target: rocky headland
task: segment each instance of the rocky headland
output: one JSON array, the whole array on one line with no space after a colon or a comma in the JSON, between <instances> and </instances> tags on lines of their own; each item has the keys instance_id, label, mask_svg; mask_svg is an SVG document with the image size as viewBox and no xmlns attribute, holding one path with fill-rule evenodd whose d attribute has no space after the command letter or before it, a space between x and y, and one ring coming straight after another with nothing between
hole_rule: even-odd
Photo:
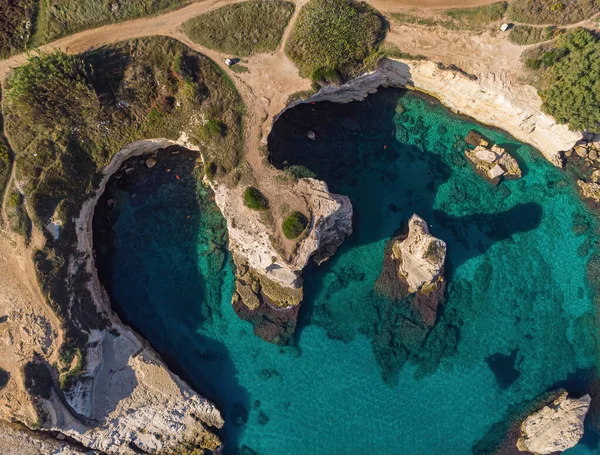
<instances>
[{"instance_id":1,"label":"rocky headland","mask_svg":"<svg viewBox=\"0 0 600 455\"><path fill-rule=\"evenodd\" d=\"M590 406L591 399L589 394L577 399L568 397L566 390L553 402L526 418L521 427L521 436L517 442L517 446L520 451L528 452L538 455L544 455L564 451L575 446L583 436L584 428L584 420Z\"/></svg>"}]
</instances>

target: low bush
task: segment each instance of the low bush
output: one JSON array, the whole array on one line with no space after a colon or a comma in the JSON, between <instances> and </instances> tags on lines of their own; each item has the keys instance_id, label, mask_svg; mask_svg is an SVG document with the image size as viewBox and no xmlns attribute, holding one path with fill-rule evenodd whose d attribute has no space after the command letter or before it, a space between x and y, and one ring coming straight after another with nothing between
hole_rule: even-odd
<instances>
[{"instance_id":1,"label":"low bush","mask_svg":"<svg viewBox=\"0 0 600 455\"><path fill-rule=\"evenodd\" d=\"M507 1L501 1L492 4L466 8L460 8L450 9L446 11L446 15L455 20L461 28L479 28L484 27L491 23L502 19L507 9L508 5Z\"/></svg>"},{"instance_id":2,"label":"low bush","mask_svg":"<svg viewBox=\"0 0 600 455\"><path fill-rule=\"evenodd\" d=\"M380 47L380 51L387 57L399 59L412 60L427 60L427 56L420 54L412 54L405 52L401 51L398 47L391 43L386 41Z\"/></svg>"},{"instance_id":3,"label":"low bush","mask_svg":"<svg viewBox=\"0 0 600 455\"><path fill-rule=\"evenodd\" d=\"M565 25L582 21L600 12L600 0L512 0L507 11L507 17L512 21L530 24L544 24Z\"/></svg>"},{"instance_id":4,"label":"low bush","mask_svg":"<svg viewBox=\"0 0 600 455\"><path fill-rule=\"evenodd\" d=\"M386 28L383 18L373 9L364 3L359 3L348 0L312 0L302 8L286 45L286 53L299 68L301 75L306 77L317 76L330 77L344 81L361 73L366 60L384 37Z\"/></svg>"},{"instance_id":5,"label":"low bush","mask_svg":"<svg viewBox=\"0 0 600 455\"><path fill-rule=\"evenodd\" d=\"M535 27L524 25L518 25L511 28L508 36L509 40L515 44L522 45L528 45L550 40L561 34L561 30L553 26L543 27Z\"/></svg>"},{"instance_id":6,"label":"low bush","mask_svg":"<svg viewBox=\"0 0 600 455\"><path fill-rule=\"evenodd\" d=\"M279 0L252 0L241 3L226 6L189 20L183 24L183 31L196 43L211 49L239 56L247 56L257 53L275 51L278 47L286 27L296 7L291 2Z\"/></svg>"},{"instance_id":7,"label":"low bush","mask_svg":"<svg viewBox=\"0 0 600 455\"><path fill-rule=\"evenodd\" d=\"M285 171L293 175L296 179L307 178L316 178L316 174L306 167L301 165L293 165L286 168Z\"/></svg>"},{"instance_id":8,"label":"low bush","mask_svg":"<svg viewBox=\"0 0 600 455\"><path fill-rule=\"evenodd\" d=\"M285 237L291 240L297 238L304 232L308 225L308 220L306 216L300 212L296 211L291 214L283 221L282 228Z\"/></svg>"},{"instance_id":9,"label":"low bush","mask_svg":"<svg viewBox=\"0 0 600 455\"><path fill-rule=\"evenodd\" d=\"M248 187L244 193L244 204L249 208L255 210L268 210L268 202L264 195L257 189L253 187Z\"/></svg>"},{"instance_id":10,"label":"low bush","mask_svg":"<svg viewBox=\"0 0 600 455\"><path fill-rule=\"evenodd\" d=\"M0 0L0 58L5 58L11 54L22 51L26 46L29 40L31 32L34 26L33 21L37 0Z\"/></svg>"},{"instance_id":11,"label":"low bush","mask_svg":"<svg viewBox=\"0 0 600 455\"><path fill-rule=\"evenodd\" d=\"M15 189L8 194L6 201L5 211L7 215L9 227L15 232L25 238L26 242L28 242L31 234L32 224L24 205L23 195Z\"/></svg>"}]
</instances>

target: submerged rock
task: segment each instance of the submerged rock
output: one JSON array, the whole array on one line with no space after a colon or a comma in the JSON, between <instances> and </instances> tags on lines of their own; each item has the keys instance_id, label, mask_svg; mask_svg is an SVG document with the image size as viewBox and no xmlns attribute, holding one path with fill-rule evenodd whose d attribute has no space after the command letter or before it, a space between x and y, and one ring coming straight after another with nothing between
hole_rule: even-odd
<instances>
[{"instance_id":1,"label":"submerged rock","mask_svg":"<svg viewBox=\"0 0 600 455\"><path fill-rule=\"evenodd\" d=\"M529 416L523 423L521 427L521 436L517 442L517 446L520 451L528 451L536 454L547 454L564 451L576 445L583 435L584 429L584 420L590 406L591 396L586 395L578 399L569 398L565 391L558 399Z\"/></svg>"},{"instance_id":2,"label":"submerged rock","mask_svg":"<svg viewBox=\"0 0 600 455\"><path fill-rule=\"evenodd\" d=\"M432 236L429 232L426 222L414 213L408 224L408 236L403 240L396 240L392 246L392 256L399 261L398 275L407 281L410 293L414 293L420 290L426 291L435 288L439 281L443 281L444 264L446 255L446 243Z\"/></svg>"},{"instance_id":3,"label":"submerged rock","mask_svg":"<svg viewBox=\"0 0 600 455\"><path fill-rule=\"evenodd\" d=\"M519 179L522 175L521 170L517 162L504 148L494 145L489 149L482 145L477 145L474 150L465 150L466 157L474 164L476 169L480 174L488 179L495 184L499 182L500 177L511 179Z\"/></svg>"},{"instance_id":4,"label":"submerged rock","mask_svg":"<svg viewBox=\"0 0 600 455\"><path fill-rule=\"evenodd\" d=\"M157 163L156 159L152 157L150 157L145 160L145 163L148 168L154 168Z\"/></svg>"}]
</instances>

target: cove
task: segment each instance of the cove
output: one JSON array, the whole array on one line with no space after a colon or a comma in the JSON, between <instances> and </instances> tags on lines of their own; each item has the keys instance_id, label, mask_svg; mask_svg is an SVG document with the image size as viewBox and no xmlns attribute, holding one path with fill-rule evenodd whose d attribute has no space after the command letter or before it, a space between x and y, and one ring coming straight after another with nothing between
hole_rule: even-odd
<instances>
[{"instance_id":1,"label":"cove","mask_svg":"<svg viewBox=\"0 0 600 455\"><path fill-rule=\"evenodd\" d=\"M234 275L226 249L226 227L208 189L201 187L194 153L164 151L153 170L144 170L139 160L135 172L114 179L99 202L94 221L94 242L100 276L118 313L154 345L168 363L200 392L217 403L226 420L227 453L274 455L375 453L382 454L488 454L501 437L498 424L509 420L520 406L559 384L581 393L588 370L598 365L596 309L585 269L597 239L597 218L580 202L571 181L537 152L503 133L452 114L432 99L398 89L383 89L359 103L300 105L283 113L271 131L269 151L273 164L280 168L301 164L329 183L332 190L349 196L355 209L355 232L329 262L305 271L305 299L296 348L281 348L254 338L251 325L238 319L230 305ZM415 212L429 222L432 234L448 243L447 298L433 335L410 355L397 341L397 324L404 317L372 289L382 269L385 243ZM504 182L495 187L480 178L464 159L464 137L473 127L517 157L525 175L520 180ZM587 424L584 440L568 454L600 453L592 426ZM306 137L313 130L317 140Z\"/></svg>"}]
</instances>

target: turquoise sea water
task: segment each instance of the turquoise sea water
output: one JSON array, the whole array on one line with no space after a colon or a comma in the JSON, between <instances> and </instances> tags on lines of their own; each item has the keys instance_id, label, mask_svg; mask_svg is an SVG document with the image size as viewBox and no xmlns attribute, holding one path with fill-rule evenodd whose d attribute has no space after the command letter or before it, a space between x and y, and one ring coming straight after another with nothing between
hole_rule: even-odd
<instances>
[{"instance_id":1,"label":"turquoise sea water","mask_svg":"<svg viewBox=\"0 0 600 455\"><path fill-rule=\"evenodd\" d=\"M577 393L587 369L598 365L597 324L591 288L586 280L586 263L597 235L597 221L578 199L572 183L534 150L501 133L452 115L435 101L398 90L386 89L362 102L341 106L328 103L302 106L287 112L275 125L270 143L273 162L279 167L302 163L330 183L331 188L350 197L355 209L355 233L326 265L306 270L305 298L297 347L280 348L253 337L251 325L238 319L229 304L233 289L233 266L224 251L226 236L223 221L207 191L196 184L191 162L172 172L150 187L140 183L129 191L105 195L116 199L118 208L108 249L98 247L104 239L95 238L101 274L117 308L188 381L218 404L228 422L224 435L228 442L227 452L268 455L327 455L360 454L401 455L486 453L498 438L498 423L507 422L518 407L563 381ZM432 233L448 242L447 299L431 337L410 356L387 335L399 329L392 305L373 293L373 286L382 269L384 243L416 212L430 223ZM477 175L463 159L464 137L473 127L517 156L525 175L494 187ZM585 439L568 454L600 453L594 431L588 426ZM309 129L318 135L314 142L305 137Z\"/></svg>"}]
</instances>

